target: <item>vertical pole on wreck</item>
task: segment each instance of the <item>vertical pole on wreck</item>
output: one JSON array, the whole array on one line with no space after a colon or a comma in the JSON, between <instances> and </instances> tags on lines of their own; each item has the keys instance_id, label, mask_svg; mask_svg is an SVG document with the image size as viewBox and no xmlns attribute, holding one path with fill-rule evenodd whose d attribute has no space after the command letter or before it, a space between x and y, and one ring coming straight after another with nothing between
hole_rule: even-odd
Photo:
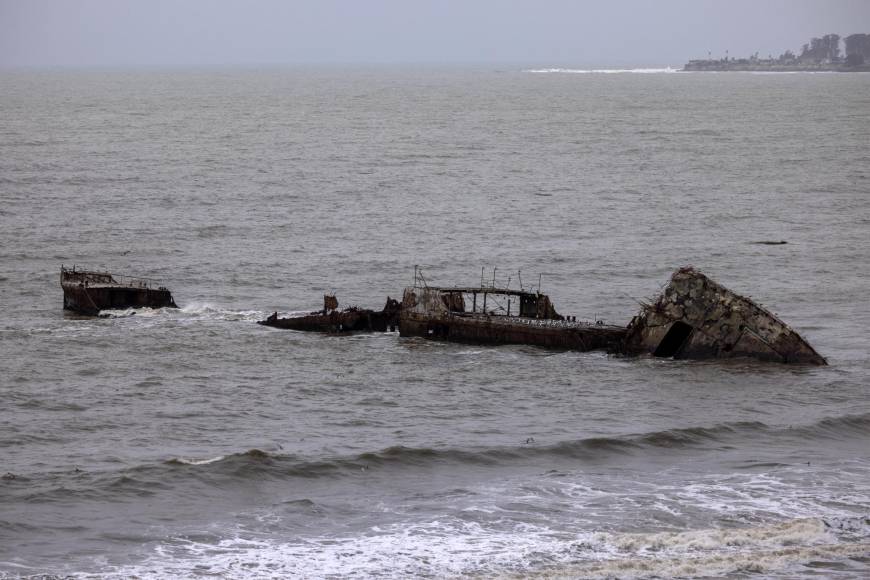
<instances>
[{"instance_id":1,"label":"vertical pole on wreck","mask_svg":"<svg viewBox=\"0 0 870 580\"><path fill-rule=\"evenodd\" d=\"M486 310L487 294L485 291L483 294L484 295L483 306L483 313L486 314Z\"/></svg>"},{"instance_id":2,"label":"vertical pole on wreck","mask_svg":"<svg viewBox=\"0 0 870 580\"><path fill-rule=\"evenodd\" d=\"M477 294L475 291L473 294L473 304L472 313L476 313L476 306Z\"/></svg>"}]
</instances>

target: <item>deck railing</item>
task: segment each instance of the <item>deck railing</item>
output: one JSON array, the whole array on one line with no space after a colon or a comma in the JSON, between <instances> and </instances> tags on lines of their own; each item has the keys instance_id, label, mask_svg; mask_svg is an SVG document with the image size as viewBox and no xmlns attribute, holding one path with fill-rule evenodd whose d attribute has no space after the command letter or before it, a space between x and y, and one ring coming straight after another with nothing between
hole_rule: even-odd
<instances>
[{"instance_id":1,"label":"deck railing","mask_svg":"<svg viewBox=\"0 0 870 580\"><path fill-rule=\"evenodd\" d=\"M90 284L109 284L133 288L148 289L164 289L165 286L162 281L158 279L111 273L103 269L95 269L85 268L75 265L70 269L62 265L61 270L61 280L87 282Z\"/></svg>"}]
</instances>

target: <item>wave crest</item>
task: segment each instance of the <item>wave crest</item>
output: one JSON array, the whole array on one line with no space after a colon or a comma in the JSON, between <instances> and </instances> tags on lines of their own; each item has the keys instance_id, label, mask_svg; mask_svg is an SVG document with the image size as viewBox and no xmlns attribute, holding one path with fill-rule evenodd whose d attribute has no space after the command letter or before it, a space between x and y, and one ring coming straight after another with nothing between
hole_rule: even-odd
<instances>
[{"instance_id":1,"label":"wave crest","mask_svg":"<svg viewBox=\"0 0 870 580\"><path fill-rule=\"evenodd\" d=\"M683 72L679 69L668 67L663 68L647 68L613 69L583 69L561 68L551 68L529 69L524 70L523 72L541 74L636 74L665 74Z\"/></svg>"},{"instance_id":2,"label":"wave crest","mask_svg":"<svg viewBox=\"0 0 870 580\"><path fill-rule=\"evenodd\" d=\"M372 469L392 469L415 468L441 464L464 464L480 466L492 466L549 456L564 457L582 461L599 461L618 458L635 453L648 453L653 450L674 451L737 443L741 439L758 437L763 434L766 438L795 437L853 438L857 435L870 435L870 413L832 418L826 418L808 426L776 428L761 422L735 422L706 427L681 428L615 437L594 437L543 445L528 443L522 445L473 449L394 446L353 456L339 456L326 459L305 458L290 454L272 453L257 449L229 455L200 459L178 458L169 460L167 464L213 468L231 471L243 476L253 472L266 471L277 477L329 477Z\"/></svg>"}]
</instances>

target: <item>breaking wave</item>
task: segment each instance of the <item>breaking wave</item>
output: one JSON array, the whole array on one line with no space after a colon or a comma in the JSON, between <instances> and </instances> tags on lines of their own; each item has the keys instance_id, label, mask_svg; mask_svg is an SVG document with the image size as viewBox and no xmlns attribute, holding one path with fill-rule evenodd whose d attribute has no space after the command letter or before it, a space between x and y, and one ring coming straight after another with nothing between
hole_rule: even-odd
<instances>
[{"instance_id":1,"label":"breaking wave","mask_svg":"<svg viewBox=\"0 0 870 580\"><path fill-rule=\"evenodd\" d=\"M124 309L109 309L99 311L99 318L124 318L133 316L137 316L140 318L151 318L160 316L166 313L168 309L160 308L128 308Z\"/></svg>"},{"instance_id":2,"label":"breaking wave","mask_svg":"<svg viewBox=\"0 0 870 580\"><path fill-rule=\"evenodd\" d=\"M191 303L180 308L180 312L186 315L191 316L211 319L236 321L237 320L253 321L263 319L266 315L264 312L255 310L236 310L219 307L208 303Z\"/></svg>"},{"instance_id":3,"label":"breaking wave","mask_svg":"<svg viewBox=\"0 0 870 580\"><path fill-rule=\"evenodd\" d=\"M223 460L226 456L218 456L213 458L196 460L197 459L175 458L167 461L166 463L169 465L206 465L217 462Z\"/></svg>"},{"instance_id":4,"label":"breaking wave","mask_svg":"<svg viewBox=\"0 0 870 580\"><path fill-rule=\"evenodd\" d=\"M869 528L866 516L834 522L858 531L847 537L837 533L836 526L821 518L803 518L739 528L650 533L555 532L544 526L524 525L522 529L491 530L456 520L409 524L398 524L353 537L318 537L287 543L238 536L211 543L179 539L159 545L145 564L118 569L109 576L160 577L182 575L207 563L209 575L251 578L269 576L344 577L460 577L471 575L519 577L628 578L717 576L738 573L768 574L793 570L811 562L838 562L870 554Z\"/></svg>"},{"instance_id":5,"label":"breaking wave","mask_svg":"<svg viewBox=\"0 0 870 580\"><path fill-rule=\"evenodd\" d=\"M547 74L551 73L566 74L656 74L675 73L682 72L681 69L676 69L669 67L664 68L642 68L620 69L586 69L554 68L528 69L522 71L528 73Z\"/></svg>"},{"instance_id":6,"label":"breaking wave","mask_svg":"<svg viewBox=\"0 0 870 580\"><path fill-rule=\"evenodd\" d=\"M262 311L254 310L238 310L219 307L209 303L194 302L177 309L173 308L141 308L109 309L100 311L100 318L123 318L134 317L138 319L157 319L161 318L230 321L252 321L261 320L268 315Z\"/></svg>"}]
</instances>

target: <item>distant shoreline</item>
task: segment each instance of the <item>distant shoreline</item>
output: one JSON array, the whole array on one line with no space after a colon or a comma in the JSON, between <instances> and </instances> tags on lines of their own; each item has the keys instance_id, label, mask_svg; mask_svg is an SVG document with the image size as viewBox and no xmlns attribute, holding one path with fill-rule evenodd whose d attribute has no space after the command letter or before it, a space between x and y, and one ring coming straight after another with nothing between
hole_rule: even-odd
<instances>
[{"instance_id":1,"label":"distant shoreline","mask_svg":"<svg viewBox=\"0 0 870 580\"><path fill-rule=\"evenodd\" d=\"M769 64L748 64L732 62L714 61L690 61L680 70L688 72L840 72L844 73L855 72L870 72L870 65L865 65L850 67L840 64L797 64L791 65Z\"/></svg>"},{"instance_id":2,"label":"distant shoreline","mask_svg":"<svg viewBox=\"0 0 870 580\"><path fill-rule=\"evenodd\" d=\"M856 33L843 38L836 34L827 34L821 37L811 38L809 42L803 45L799 53L787 50L776 58L771 55L766 58L759 58L758 52L746 58L731 58L726 50L725 58L714 58L689 60L682 70L686 71L745 72L870 72L870 34ZM845 44L845 50L841 52L841 44Z\"/></svg>"}]
</instances>

